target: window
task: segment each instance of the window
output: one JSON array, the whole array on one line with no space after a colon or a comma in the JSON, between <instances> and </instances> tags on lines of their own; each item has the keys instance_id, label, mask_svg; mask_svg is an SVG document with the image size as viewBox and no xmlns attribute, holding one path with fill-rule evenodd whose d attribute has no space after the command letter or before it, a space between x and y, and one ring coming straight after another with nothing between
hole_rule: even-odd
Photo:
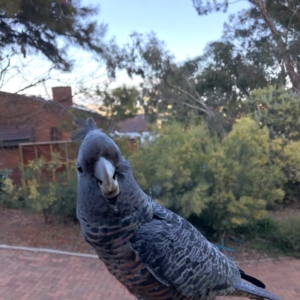
<instances>
[{"instance_id":1,"label":"window","mask_svg":"<svg viewBox=\"0 0 300 300\"><path fill-rule=\"evenodd\" d=\"M59 131L57 127L51 127L50 132L50 140L53 141L60 141L62 138L61 132Z\"/></svg>"}]
</instances>

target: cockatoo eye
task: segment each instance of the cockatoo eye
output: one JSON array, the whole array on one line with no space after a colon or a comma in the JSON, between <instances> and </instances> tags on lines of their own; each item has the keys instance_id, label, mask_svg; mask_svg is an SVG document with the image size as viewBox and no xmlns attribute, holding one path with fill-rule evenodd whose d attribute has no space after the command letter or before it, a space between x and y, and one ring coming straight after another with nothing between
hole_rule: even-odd
<instances>
[{"instance_id":1,"label":"cockatoo eye","mask_svg":"<svg viewBox=\"0 0 300 300\"><path fill-rule=\"evenodd\" d=\"M83 171L81 166L78 166L77 169L81 174Z\"/></svg>"}]
</instances>

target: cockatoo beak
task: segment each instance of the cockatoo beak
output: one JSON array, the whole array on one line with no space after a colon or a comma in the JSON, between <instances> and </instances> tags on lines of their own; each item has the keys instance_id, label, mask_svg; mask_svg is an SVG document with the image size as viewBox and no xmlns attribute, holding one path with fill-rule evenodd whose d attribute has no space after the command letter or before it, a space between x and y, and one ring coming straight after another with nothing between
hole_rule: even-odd
<instances>
[{"instance_id":1,"label":"cockatoo beak","mask_svg":"<svg viewBox=\"0 0 300 300\"><path fill-rule=\"evenodd\" d=\"M94 174L98 181L98 185L103 195L108 199L116 197L119 193L119 188L117 176L115 173L115 168L113 164L108 160L102 157L100 157L96 163L95 168L95 172Z\"/></svg>"}]
</instances>

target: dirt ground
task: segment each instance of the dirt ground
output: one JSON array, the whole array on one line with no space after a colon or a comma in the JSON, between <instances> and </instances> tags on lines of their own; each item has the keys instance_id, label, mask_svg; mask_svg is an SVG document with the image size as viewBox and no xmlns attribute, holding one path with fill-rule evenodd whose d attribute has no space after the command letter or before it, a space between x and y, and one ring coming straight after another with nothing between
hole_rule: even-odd
<instances>
[{"instance_id":1,"label":"dirt ground","mask_svg":"<svg viewBox=\"0 0 300 300\"><path fill-rule=\"evenodd\" d=\"M48 248L74 252L89 253L93 254L94 252L88 244L83 239L80 233L79 224L72 222L65 224L61 222L61 220L51 217L49 222L45 223L43 215L38 213L26 213L22 211L13 209L7 209L0 207L0 244L14 245L18 246L35 247Z\"/></svg>"},{"instance_id":2,"label":"dirt ground","mask_svg":"<svg viewBox=\"0 0 300 300\"><path fill-rule=\"evenodd\" d=\"M80 225L76 222L64 223L57 218L51 217L48 223L45 223L43 215L40 213L27 213L23 211L12 209L8 209L0 207L0 244L3 244L17 246L34 247L47 248L73 252L94 254L93 249L83 239L80 232ZM225 241L225 246L233 248L236 254L235 260L239 261L252 260L259 260L269 258L272 255L266 253L252 249L248 243L241 245L231 242L227 238ZM230 252L226 254L230 257ZM276 255L275 251L272 256Z\"/></svg>"},{"instance_id":3,"label":"dirt ground","mask_svg":"<svg viewBox=\"0 0 300 300\"><path fill-rule=\"evenodd\" d=\"M0 249L0 300L20 299L49 300L69 299L76 300L86 299L109 300L130 300L135 298L128 294L125 288L112 277L97 258L86 258L80 257L19 250L10 250ZM58 219L52 218L49 223L45 223L42 214L27 214L18 210L0 208L0 244L19 246L55 249L65 251L95 254L90 246L83 241L80 232L79 224L74 222L65 224ZM247 243L245 245L229 244L225 246L234 247L237 255L235 260L243 270L265 282L268 289L287 300L292 300L300 299L299 277L300 273L300 260L290 259L277 259L270 261L270 255L265 253L252 250ZM287 214L281 212L280 217ZM219 298L221 300L232 298Z\"/></svg>"}]
</instances>

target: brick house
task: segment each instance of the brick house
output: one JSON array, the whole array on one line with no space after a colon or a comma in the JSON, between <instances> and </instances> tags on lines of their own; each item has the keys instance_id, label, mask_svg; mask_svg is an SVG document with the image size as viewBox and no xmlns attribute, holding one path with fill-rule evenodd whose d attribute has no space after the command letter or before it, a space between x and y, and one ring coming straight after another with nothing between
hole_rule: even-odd
<instances>
[{"instance_id":1,"label":"brick house","mask_svg":"<svg viewBox=\"0 0 300 300\"><path fill-rule=\"evenodd\" d=\"M0 169L9 169L13 171L11 177L16 184L20 183L21 174L19 169L20 163L20 144L25 143L47 144L52 143L58 143L61 141L68 141L70 137L70 132L74 129L73 124L73 120L79 117L84 118L93 117L100 128L105 128L106 123L105 118L97 113L74 104L72 100L72 93L70 87L52 87L53 100L48 100L38 97L13 94L0 91Z\"/></svg>"},{"instance_id":2,"label":"brick house","mask_svg":"<svg viewBox=\"0 0 300 300\"><path fill-rule=\"evenodd\" d=\"M144 114L139 114L135 116L118 122L115 126L109 128L110 135L115 138L120 137L124 137L128 138L130 151L132 152L142 144L143 144L146 138L149 137L150 133L149 128L150 124L149 123L146 119Z\"/></svg>"}]
</instances>

